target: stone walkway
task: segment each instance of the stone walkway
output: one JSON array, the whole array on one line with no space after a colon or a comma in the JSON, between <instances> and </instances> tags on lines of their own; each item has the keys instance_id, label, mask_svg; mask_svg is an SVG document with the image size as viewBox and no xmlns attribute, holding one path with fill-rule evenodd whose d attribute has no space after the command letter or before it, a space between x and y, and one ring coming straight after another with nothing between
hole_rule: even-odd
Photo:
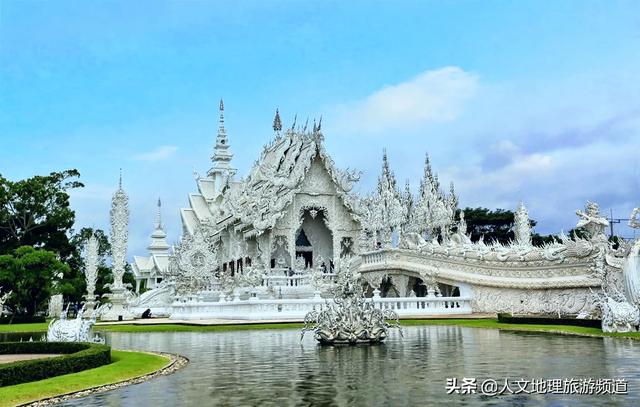
<instances>
[{"instance_id":1,"label":"stone walkway","mask_svg":"<svg viewBox=\"0 0 640 407\"><path fill-rule=\"evenodd\" d=\"M35 359L48 358L59 356L62 354L2 354L0 357L0 364L10 363L18 361L31 360Z\"/></svg>"},{"instance_id":2,"label":"stone walkway","mask_svg":"<svg viewBox=\"0 0 640 407\"><path fill-rule=\"evenodd\" d=\"M167 324L190 325L206 326L211 325L232 325L255 324L288 323L299 323L304 321L300 319L256 320L248 319L213 319L191 320L184 320L165 318L153 318L149 319L137 319L133 321L124 321L98 322L95 326L118 325L144 325ZM413 316L409 315L400 319L476 319L497 318L496 314L486 313L478 314L454 314L450 315L446 314L428 316L420 315Z\"/></svg>"}]
</instances>

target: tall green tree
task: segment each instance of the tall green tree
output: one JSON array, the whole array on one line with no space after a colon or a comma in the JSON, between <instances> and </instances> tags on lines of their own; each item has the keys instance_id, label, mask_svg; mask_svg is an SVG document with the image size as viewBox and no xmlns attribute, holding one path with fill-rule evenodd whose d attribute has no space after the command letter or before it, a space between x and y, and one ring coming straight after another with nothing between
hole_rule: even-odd
<instances>
[{"instance_id":1,"label":"tall green tree","mask_svg":"<svg viewBox=\"0 0 640 407\"><path fill-rule=\"evenodd\" d=\"M5 290L12 290L13 292L6 305L14 314L32 316L37 312L46 310L48 300L57 281L64 279L71 271L68 265L60 261L56 253L42 249L36 249L30 246L22 246L12 251L12 253L0 255L0 285Z\"/></svg>"},{"instance_id":2,"label":"tall green tree","mask_svg":"<svg viewBox=\"0 0 640 407\"><path fill-rule=\"evenodd\" d=\"M46 176L36 176L23 180L13 182L0 175L0 254L8 253L22 246L31 246L41 248L45 248L58 254L63 261L67 260L75 251L75 247L69 240L70 232L75 220L75 214L70 206L68 190L83 187L82 183L77 180L80 175L76 169L59 172L53 172Z\"/></svg>"},{"instance_id":3,"label":"tall green tree","mask_svg":"<svg viewBox=\"0 0 640 407\"><path fill-rule=\"evenodd\" d=\"M513 240L515 237L513 230L514 224L514 212L507 210L500 209L492 210L485 208L477 207L479 208L466 208L464 209L467 226L467 233L470 234L472 241L476 242L483 238L485 242L496 241L505 244ZM541 235L533 232L532 237L532 244L535 246L541 246L547 243L551 243L558 240L554 235ZM530 218L530 224L532 228L538 223L534 220Z\"/></svg>"},{"instance_id":4,"label":"tall green tree","mask_svg":"<svg viewBox=\"0 0 640 407\"><path fill-rule=\"evenodd\" d=\"M471 240L475 242L483 238L485 242L489 242L495 240L502 243L506 243L514 239L514 234L512 230L514 225L514 212L501 209L491 210L487 208L477 207L479 208L465 208L464 210L467 227L467 233L470 234ZM535 220L531 223L535 226Z\"/></svg>"}]
</instances>

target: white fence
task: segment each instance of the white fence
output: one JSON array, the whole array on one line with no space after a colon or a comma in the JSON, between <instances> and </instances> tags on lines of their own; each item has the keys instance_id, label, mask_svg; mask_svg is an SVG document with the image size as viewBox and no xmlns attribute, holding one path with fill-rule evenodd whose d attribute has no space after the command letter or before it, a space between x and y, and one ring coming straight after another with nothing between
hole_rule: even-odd
<instances>
[{"instance_id":1,"label":"white fence","mask_svg":"<svg viewBox=\"0 0 640 407\"><path fill-rule=\"evenodd\" d=\"M328 300L317 298L310 299L289 299L267 300L254 299L224 302L199 302L195 301L181 302L173 302L172 307L171 319L197 320L202 319L235 319L258 320L278 320L283 319L302 320L307 312L314 310L320 310ZM458 314L472 314L471 299L460 297L409 297L407 298L371 298L376 308L395 310L400 317Z\"/></svg>"}]
</instances>

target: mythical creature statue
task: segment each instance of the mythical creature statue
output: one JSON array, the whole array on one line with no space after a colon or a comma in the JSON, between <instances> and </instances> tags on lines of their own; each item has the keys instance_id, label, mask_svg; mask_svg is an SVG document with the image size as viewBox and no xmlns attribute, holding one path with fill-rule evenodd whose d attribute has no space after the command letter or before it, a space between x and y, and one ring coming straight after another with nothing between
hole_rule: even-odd
<instances>
[{"instance_id":1,"label":"mythical creature statue","mask_svg":"<svg viewBox=\"0 0 640 407\"><path fill-rule=\"evenodd\" d=\"M398 246L400 249L417 250L421 247L427 244L423 237L418 233L414 232L406 232L401 235L401 238Z\"/></svg>"},{"instance_id":2,"label":"mythical creature statue","mask_svg":"<svg viewBox=\"0 0 640 407\"><path fill-rule=\"evenodd\" d=\"M628 302L622 295L622 300L616 300L603 291L598 301L598 305L602 312L602 332L635 332L640 322L640 312L637 306Z\"/></svg>"},{"instance_id":3,"label":"mythical creature statue","mask_svg":"<svg viewBox=\"0 0 640 407\"><path fill-rule=\"evenodd\" d=\"M308 312L304 320L305 325L301 333L303 338L305 332L312 330L316 340L323 344L342 344L375 343L383 341L387 336L389 327L400 328L397 315L394 310L387 309L383 310L377 309L371 301L364 298L361 282L349 267L339 273L339 278L334 293L333 303L327 301L321 310ZM396 322L388 323L389 319Z\"/></svg>"},{"instance_id":4,"label":"mythical creature statue","mask_svg":"<svg viewBox=\"0 0 640 407\"><path fill-rule=\"evenodd\" d=\"M0 296L0 317L4 311L4 305L8 299L12 294L12 291L9 291L1 295ZM2 287L0 287L0 294L2 291Z\"/></svg>"},{"instance_id":5,"label":"mythical creature statue","mask_svg":"<svg viewBox=\"0 0 640 407\"><path fill-rule=\"evenodd\" d=\"M66 317L69 307L60 314L60 319L53 319L49 325L46 340L49 342L99 342L100 339L90 337L91 328L95 323L98 316L107 308L111 306L110 304L104 304L94 310L89 318L85 320L82 316L85 310L83 306L75 319L68 320Z\"/></svg>"},{"instance_id":6,"label":"mythical creature statue","mask_svg":"<svg viewBox=\"0 0 640 407\"><path fill-rule=\"evenodd\" d=\"M585 229L588 234L590 239L599 241L603 240L606 241L605 229L610 225L608 219L601 216L599 212L599 207L597 203L588 201L586 205L585 211L577 210L576 213L580 219L575 227Z\"/></svg>"},{"instance_id":7,"label":"mythical creature statue","mask_svg":"<svg viewBox=\"0 0 640 407\"><path fill-rule=\"evenodd\" d=\"M640 306L640 237L634 243L629 252L623 268L623 274L624 278L626 295L633 304ZM633 228L640 229L640 208L634 208L631 214L629 222L629 226Z\"/></svg>"}]
</instances>

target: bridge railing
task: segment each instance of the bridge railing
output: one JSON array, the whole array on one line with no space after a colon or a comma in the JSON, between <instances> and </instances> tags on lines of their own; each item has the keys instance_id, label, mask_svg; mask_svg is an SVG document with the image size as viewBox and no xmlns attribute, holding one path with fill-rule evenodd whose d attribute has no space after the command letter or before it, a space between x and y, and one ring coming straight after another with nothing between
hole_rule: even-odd
<instances>
[{"instance_id":1,"label":"bridge railing","mask_svg":"<svg viewBox=\"0 0 640 407\"><path fill-rule=\"evenodd\" d=\"M419 297L387 298L377 298L373 300L374 306L380 309L390 309L396 311L399 315L416 313L416 315L425 314L440 314L469 313L472 311L471 306L471 298L463 297Z\"/></svg>"},{"instance_id":2,"label":"bridge railing","mask_svg":"<svg viewBox=\"0 0 640 407\"><path fill-rule=\"evenodd\" d=\"M313 310L320 310L324 308L329 300L319 298L297 299L276 299L262 300L253 298L246 300L236 300L224 302L209 302L193 301L174 303L171 318L176 319L228 318L239 319L292 319L299 320L303 319L306 313ZM377 309L392 309L401 317L422 316L452 314L468 314L472 313L470 298L456 297L418 297L396 298L368 298Z\"/></svg>"}]
</instances>

